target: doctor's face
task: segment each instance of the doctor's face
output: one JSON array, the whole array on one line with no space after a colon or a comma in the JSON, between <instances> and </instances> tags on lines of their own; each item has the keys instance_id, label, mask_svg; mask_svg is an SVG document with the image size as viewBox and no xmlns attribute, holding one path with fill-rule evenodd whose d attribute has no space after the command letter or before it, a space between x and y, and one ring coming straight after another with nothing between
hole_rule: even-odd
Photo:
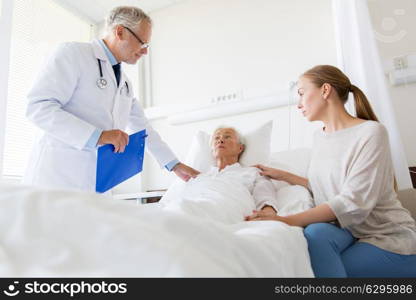
<instances>
[{"instance_id":1,"label":"doctor's face","mask_svg":"<svg viewBox=\"0 0 416 300\"><path fill-rule=\"evenodd\" d=\"M322 88L317 87L311 80L306 77L301 77L297 83L299 99L297 108L300 109L304 117L306 117L309 121L313 121L322 120L322 116L323 116L326 109L327 102L323 99L322 94Z\"/></svg>"},{"instance_id":2,"label":"doctor's face","mask_svg":"<svg viewBox=\"0 0 416 300\"><path fill-rule=\"evenodd\" d=\"M230 128L220 128L215 131L212 137L211 146L212 152L215 158L224 157L228 156L229 157L236 157L238 161L239 155L244 151L244 145L240 144L237 134L234 129Z\"/></svg>"},{"instance_id":3,"label":"doctor's face","mask_svg":"<svg viewBox=\"0 0 416 300\"><path fill-rule=\"evenodd\" d=\"M148 45L150 41L152 31L150 22L144 21L140 24L141 25L134 28L129 28L120 26L119 41L119 51L122 61L129 64L136 64L142 55L146 55L148 52Z\"/></svg>"}]
</instances>

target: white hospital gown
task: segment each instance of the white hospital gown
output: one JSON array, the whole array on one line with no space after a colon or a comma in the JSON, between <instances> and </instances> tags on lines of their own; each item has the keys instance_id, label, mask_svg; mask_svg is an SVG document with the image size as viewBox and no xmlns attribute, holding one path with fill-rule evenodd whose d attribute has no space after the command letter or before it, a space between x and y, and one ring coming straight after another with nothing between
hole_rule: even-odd
<instances>
[{"instance_id":1,"label":"white hospital gown","mask_svg":"<svg viewBox=\"0 0 416 300\"><path fill-rule=\"evenodd\" d=\"M221 170L216 167L212 167L208 172L202 174L183 185L183 188L173 193L167 194L161 202L166 204L168 208L178 209L185 213L200 217L206 218L225 223L234 223L244 221L244 217L251 214L254 209L260 209L266 205L270 205L277 210L275 203L276 196L276 192L274 187L270 180L260 175L258 169L253 167L242 167L238 162Z\"/></svg>"}]
</instances>

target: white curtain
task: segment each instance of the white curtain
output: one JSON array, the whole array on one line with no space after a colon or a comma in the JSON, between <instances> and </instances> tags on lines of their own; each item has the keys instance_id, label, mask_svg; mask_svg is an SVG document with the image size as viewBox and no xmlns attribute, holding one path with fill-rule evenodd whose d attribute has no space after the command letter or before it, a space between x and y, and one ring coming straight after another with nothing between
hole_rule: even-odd
<instances>
[{"instance_id":1,"label":"white curtain","mask_svg":"<svg viewBox=\"0 0 416 300\"><path fill-rule=\"evenodd\" d=\"M6 113L6 102L8 91L9 62L10 58L10 50L11 28L12 20L13 0L0 0L0 70L0 180L2 179L3 161L4 145L5 135Z\"/></svg>"},{"instance_id":2,"label":"white curtain","mask_svg":"<svg viewBox=\"0 0 416 300\"><path fill-rule=\"evenodd\" d=\"M332 0L333 8L338 57L339 68L343 70L350 79L353 84L361 88L368 97L373 108L380 121L387 129L389 134L389 138L396 178L400 189L412 188L411 180L403 146L397 124L391 97L390 97L379 54L368 8L367 0ZM346 109L350 110L351 106Z\"/></svg>"}]
</instances>

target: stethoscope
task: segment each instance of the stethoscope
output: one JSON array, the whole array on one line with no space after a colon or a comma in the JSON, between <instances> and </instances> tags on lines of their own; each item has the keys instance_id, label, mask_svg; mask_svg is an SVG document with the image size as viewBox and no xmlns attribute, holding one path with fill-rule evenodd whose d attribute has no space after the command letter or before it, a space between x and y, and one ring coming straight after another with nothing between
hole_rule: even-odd
<instances>
[{"instance_id":1,"label":"stethoscope","mask_svg":"<svg viewBox=\"0 0 416 300\"><path fill-rule=\"evenodd\" d=\"M104 78L102 69L101 60L99 59L97 59L99 67L100 78L98 79L97 80L97 87L101 89L105 89L107 87L108 83L106 79ZM129 87L127 81L125 81L125 87L127 91L127 96L129 93ZM120 90L120 95L122 91L124 87Z\"/></svg>"}]
</instances>

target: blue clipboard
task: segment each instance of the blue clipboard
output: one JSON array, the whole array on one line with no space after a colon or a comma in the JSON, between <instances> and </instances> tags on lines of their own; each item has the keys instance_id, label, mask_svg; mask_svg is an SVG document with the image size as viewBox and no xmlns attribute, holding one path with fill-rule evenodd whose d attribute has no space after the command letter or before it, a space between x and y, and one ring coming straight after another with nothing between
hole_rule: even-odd
<instances>
[{"instance_id":1,"label":"blue clipboard","mask_svg":"<svg viewBox=\"0 0 416 300\"><path fill-rule=\"evenodd\" d=\"M123 182L129 178L141 172L143 167L144 152L145 146L146 130L143 130L129 136L129 143L126 147L124 153L114 153L114 146L110 144L102 146L98 149L97 159L96 182L96 192L103 193Z\"/></svg>"}]
</instances>

